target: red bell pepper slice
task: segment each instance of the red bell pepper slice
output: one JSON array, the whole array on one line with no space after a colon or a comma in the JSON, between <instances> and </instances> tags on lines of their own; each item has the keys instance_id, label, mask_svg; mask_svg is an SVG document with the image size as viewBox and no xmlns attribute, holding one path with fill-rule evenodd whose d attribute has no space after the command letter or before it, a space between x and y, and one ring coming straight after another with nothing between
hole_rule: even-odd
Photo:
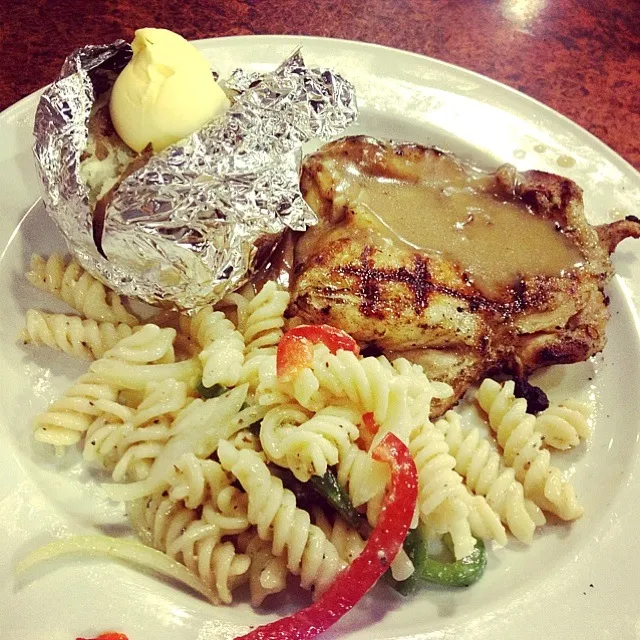
<instances>
[{"instance_id":1,"label":"red bell pepper slice","mask_svg":"<svg viewBox=\"0 0 640 640\"><path fill-rule=\"evenodd\" d=\"M359 430L359 439L356 441L358 446L365 451L369 450L374 439L380 427L376 421L372 412L369 412L362 415L362 424Z\"/></svg>"},{"instance_id":2,"label":"red bell pepper slice","mask_svg":"<svg viewBox=\"0 0 640 640\"><path fill-rule=\"evenodd\" d=\"M129 640L125 634L113 632L108 632L100 635L96 638L92 639L76 638L76 640Z\"/></svg>"},{"instance_id":3,"label":"red bell pepper slice","mask_svg":"<svg viewBox=\"0 0 640 640\"><path fill-rule=\"evenodd\" d=\"M372 453L374 459L388 463L391 469L391 482L378 521L361 554L336 579L326 592L313 604L297 613L269 624L259 627L235 640L308 640L323 632L349 611L369 590L385 572L401 548L408 531L414 512L417 496L418 482L416 466L406 445L392 433L387 433Z\"/></svg>"},{"instance_id":4,"label":"red bell pepper slice","mask_svg":"<svg viewBox=\"0 0 640 640\"><path fill-rule=\"evenodd\" d=\"M290 380L299 372L306 367L311 367L313 363L313 345L323 343L334 354L340 349L347 350L359 355L359 347L356 341L347 333L329 325L300 325L284 333L277 347L277 376L282 380Z\"/></svg>"}]
</instances>

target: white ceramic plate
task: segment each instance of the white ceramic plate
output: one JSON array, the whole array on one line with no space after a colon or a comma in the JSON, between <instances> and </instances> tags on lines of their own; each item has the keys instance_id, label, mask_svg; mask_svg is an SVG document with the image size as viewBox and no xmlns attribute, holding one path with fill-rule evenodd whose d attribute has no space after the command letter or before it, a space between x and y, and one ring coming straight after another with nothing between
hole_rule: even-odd
<instances>
[{"instance_id":1,"label":"white ceramic plate","mask_svg":"<svg viewBox=\"0 0 640 640\"><path fill-rule=\"evenodd\" d=\"M193 595L119 563L94 559L66 559L44 566L16 582L14 564L30 550L54 538L85 532L126 533L122 509L103 498L96 478L72 454L60 461L32 441L30 422L86 365L41 349L26 349L16 340L27 307L58 308L46 296L28 286L22 275L31 253L64 249L61 239L40 207L24 216L40 192L31 157L31 130L37 95L29 96L0 115L0 287L2 298L0 313L0 637L4 640L67 640L111 629L127 632L131 640L197 640L232 637L250 624L267 621L300 605L282 596L275 610L254 613L247 604L215 608ZM637 310L640 300L640 242L625 241L614 256L618 275L609 288L612 315L605 354L583 364L553 368L538 377L554 400L572 394L587 400L595 410L595 434L588 444L569 455L555 457L571 474L587 514L573 525L548 525L528 550L515 543L491 554L487 575L474 587L461 591L431 590L405 601L380 587L325 636L332 638L487 638L640 638L640 563L637 506L640 501L638 438L640 419L640 357ZM508 160L520 167L562 172L583 187L589 220L597 224L635 211L640 198L640 176L611 150L565 118L517 92L472 73L420 56L361 43L298 37L236 37L198 43L223 76L237 66L259 70L271 69L300 43L308 64L333 66L356 84L361 112L355 132L438 145L491 169Z\"/></svg>"}]
</instances>

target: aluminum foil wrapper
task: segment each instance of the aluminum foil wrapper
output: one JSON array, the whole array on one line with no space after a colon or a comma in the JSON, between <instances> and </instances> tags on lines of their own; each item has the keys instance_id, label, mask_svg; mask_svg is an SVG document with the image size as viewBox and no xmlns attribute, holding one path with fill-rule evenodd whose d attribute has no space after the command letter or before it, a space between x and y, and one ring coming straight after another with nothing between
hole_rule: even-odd
<instances>
[{"instance_id":1,"label":"aluminum foil wrapper","mask_svg":"<svg viewBox=\"0 0 640 640\"><path fill-rule=\"evenodd\" d=\"M357 117L355 91L349 82L330 69L307 68L298 50L271 73L257 74L238 70L224 84L238 93L229 111L187 138L150 157L148 163L124 179L106 208L100 253L94 240L93 215L88 198L89 191L80 174L81 157L87 145L89 116L95 100L131 58L131 47L122 40L109 45L85 47L74 52L65 62L59 79L43 94L36 113L34 154L45 191L44 202L72 251L85 269L121 294L136 297L153 304L188 309L216 301L246 281L257 260L269 252L286 227L300 232L318 220L302 198L298 185L302 143L314 138L329 139L342 133Z\"/></svg>"}]
</instances>

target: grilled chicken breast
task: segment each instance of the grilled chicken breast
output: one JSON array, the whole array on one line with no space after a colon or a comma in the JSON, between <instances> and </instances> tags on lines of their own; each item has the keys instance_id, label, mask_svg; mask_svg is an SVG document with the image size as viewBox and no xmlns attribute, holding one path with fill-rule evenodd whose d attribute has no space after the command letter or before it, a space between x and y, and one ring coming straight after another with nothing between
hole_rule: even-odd
<instances>
[{"instance_id":1,"label":"grilled chicken breast","mask_svg":"<svg viewBox=\"0 0 640 640\"><path fill-rule=\"evenodd\" d=\"M443 413L472 384L489 372L507 371L522 377L545 365L582 361L603 348L608 315L603 288L614 272L608 256L623 237L640 237L640 220L633 218L594 228L586 222L580 188L570 180L535 170L519 174L507 164L491 174L479 171L439 149L412 144L393 144L359 136L332 142L305 160L301 178L302 195L319 216L320 223L301 236L295 247L291 313L306 322L332 324L352 334L364 348L380 350L392 358L401 355L424 365L431 378L451 384L455 395L432 408L434 416Z\"/></svg>"}]
</instances>

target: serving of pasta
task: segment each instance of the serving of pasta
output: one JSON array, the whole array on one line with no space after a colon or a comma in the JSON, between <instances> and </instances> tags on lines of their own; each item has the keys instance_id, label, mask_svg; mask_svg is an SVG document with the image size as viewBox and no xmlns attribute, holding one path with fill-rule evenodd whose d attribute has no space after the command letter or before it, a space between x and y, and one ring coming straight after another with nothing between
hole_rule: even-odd
<instances>
[{"instance_id":1,"label":"serving of pasta","mask_svg":"<svg viewBox=\"0 0 640 640\"><path fill-rule=\"evenodd\" d=\"M513 382L483 381L474 399L494 437L467 425L455 409L434 423L428 418L431 400L449 395L448 385L428 380L423 368L404 359L361 356L348 335L318 327L306 330L285 319L290 294L269 281L255 294L251 288L227 295L219 304L190 315L159 311L144 323L129 310L126 302L88 274L74 261L54 255L46 259L34 255L27 278L33 285L64 300L77 315L53 314L29 309L22 338L26 345L44 345L90 361L87 370L35 420L34 438L63 456L69 447L80 447L85 463L103 470L107 497L125 503L129 520L139 540L184 566L200 583L202 593L218 604L230 604L238 587L248 585L252 606L269 606L270 597L284 590L290 573L319 600L363 551L384 510L391 469L372 454L389 433L409 450L417 476L417 497L409 526L414 546L406 542L389 566L390 583L403 593L415 589L417 582L438 582L415 546L417 538L427 546L440 539L452 550L448 562L437 561L449 572L439 582L452 586L475 583L487 563L483 543L509 544L509 535L529 545L549 514L570 522L584 513L571 484L553 464L554 451L574 447L589 436L589 413L586 405L571 399L535 415L527 410L527 400L515 396ZM303 342L308 358L298 362L295 350Z\"/></svg>"}]
</instances>

